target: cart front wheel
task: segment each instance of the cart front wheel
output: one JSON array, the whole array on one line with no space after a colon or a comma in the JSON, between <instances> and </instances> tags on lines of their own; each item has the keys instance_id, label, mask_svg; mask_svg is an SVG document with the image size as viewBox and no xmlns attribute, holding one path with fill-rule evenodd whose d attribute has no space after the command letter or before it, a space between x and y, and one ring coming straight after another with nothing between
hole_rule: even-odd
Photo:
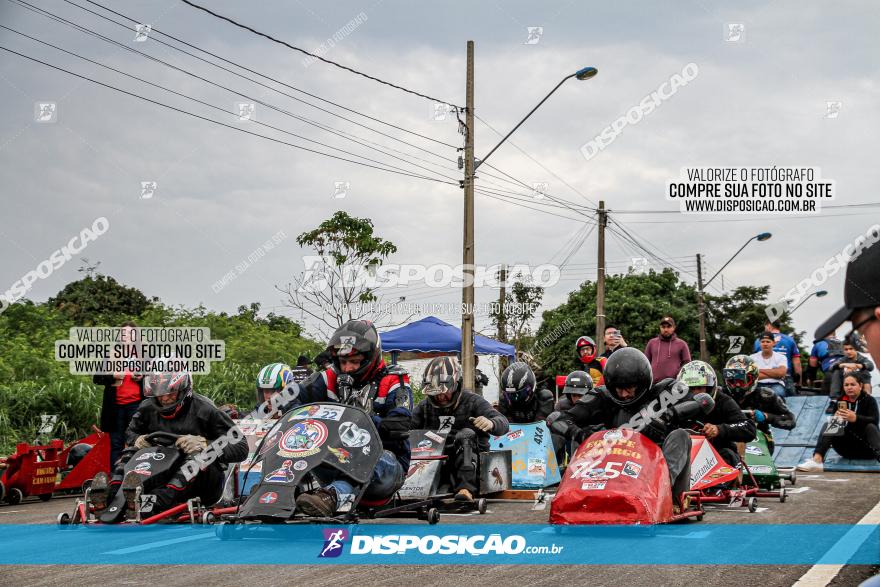
<instances>
[{"instance_id":1,"label":"cart front wheel","mask_svg":"<svg viewBox=\"0 0 880 587\"><path fill-rule=\"evenodd\" d=\"M7 502L12 505L16 505L20 504L24 496L21 490L17 488L13 487L9 491Z\"/></svg>"},{"instance_id":2,"label":"cart front wheel","mask_svg":"<svg viewBox=\"0 0 880 587\"><path fill-rule=\"evenodd\" d=\"M63 526L70 525L71 521L71 518L69 514L65 512L63 512L57 515L56 521L59 526Z\"/></svg>"},{"instance_id":3,"label":"cart front wheel","mask_svg":"<svg viewBox=\"0 0 880 587\"><path fill-rule=\"evenodd\" d=\"M487 509L487 500L484 498L480 498L477 502L477 510L480 515L482 515L486 513Z\"/></svg>"},{"instance_id":4,"label":"cart front wheel","mask_svg":"<svg viewBox=\"0 0 880 587\"><path fill-rule=\"evenodd\" d=\"M438 523L440 519L440 511L436 508L430 508L427 512L427 520L430 525L434 525Z\"/></svg>"},{"instance_id":5,"label":"cart front wheel","mask_svg":"<svg viewBox=\"0 0 880 587\"><path fill-rule=\"evenodd\" d=\"M753 497L752 497L748 499L747 504L748 510L752 513L756 512L757 508L757 498Z\"/></svg>"},{"instance_id":6,"label":"cart front wheel","mask_svg":"<svg viewBox=\"0 0 880 587\"><path fill-rule=\"evenodd\" d=\"M780 488L779 497L779 501L783 504L786 500L787 496L787 492L785 487Z\"/></svg>"}]
</instances>

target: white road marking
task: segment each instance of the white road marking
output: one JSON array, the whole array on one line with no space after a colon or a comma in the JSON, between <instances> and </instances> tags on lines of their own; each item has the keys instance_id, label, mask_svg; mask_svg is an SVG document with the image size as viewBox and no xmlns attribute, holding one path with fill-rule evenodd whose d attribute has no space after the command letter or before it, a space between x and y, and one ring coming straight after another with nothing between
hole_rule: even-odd
<instances>
[{"instance_id":1,"label":"white road marking","mask_svg":"<svg viewBox=\"0 0 880 587\"><path fill-rule=\"evenodd\" d=\"M787 495L797 494L806 492L806 491L810 490L810 486L801 486L796 488L792 488L786 487L786 491Z\"/></svg>"},{"instance_id":2,"label":"white road marking","mask_svg":"<svg viewBox=\"0 0 880 587\"><path fill-rule=\"evenodd\" d=\"M25 510L10 510L12 511L6 510L2 510L4 511L0 511L0 514L5 514L20 513L24 511Z\"/></svg>"},{"instance_id":3,"label":"white road marking","mask_svg":"<svg viewBox=\"0 0 880 587\"><path fill-rule=\"evenodd\" d=\"M108 554L120 555L133 553L169 545L203 539L216 536L212 530L195 536L190 536L147 543L136 546L101 553Z\"/></svg>"},{"instance_id":4,"label":"white road marking","mask_svg":"<svg viewBox=\"0 0 880 587\"><path fill-rule=\"evenodd\" d=\"M837 541L818 563L813 565L792 587L824 587L830 583L844 566L843 564L828 564L822 562L832 557L836 560L847 560L855 554L874 529L871 527L880 524L880 502L878 502L853 528Z\"/></svg>"}]
</instances>

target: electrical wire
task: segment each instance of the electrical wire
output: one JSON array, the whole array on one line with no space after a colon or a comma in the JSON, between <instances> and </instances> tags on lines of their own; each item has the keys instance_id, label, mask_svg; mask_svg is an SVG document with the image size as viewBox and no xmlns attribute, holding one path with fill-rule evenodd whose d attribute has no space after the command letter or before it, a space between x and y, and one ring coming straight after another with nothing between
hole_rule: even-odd
<instances>
[{"instance_id":1,"label":"electrical wire","mask_svg":"<svg viewBox=\"0 0 880 587\"><path fill-rule=\"evenodd\" d=\"M383 167L349 159L320 151L243 129L154 100L99 81L13 50L0 45L0 49L7 52L101 86L180 113L243 133L265 139L294 148L339 160L391 173L452 185L458 185L452 182L406 172L402 172Z\"/></svg>"},{"instance_id":2,"label":"electrical wire","mask_svg":"<svg viewBox=\"0 0 880 587\"><path fill-rule=\"evenodd\" d=\"M209 9L188 0L180 0L184 3L192 7L205 12L216 18L223 20L235 26L289 48L326 63L374 81L413 95L444 104L463 110L464 108L453 103L430 96L381 79L367 74L350 67L346 66L307 51L240 23L230 18L219 14Z\"/></svg>"}]
</instances>

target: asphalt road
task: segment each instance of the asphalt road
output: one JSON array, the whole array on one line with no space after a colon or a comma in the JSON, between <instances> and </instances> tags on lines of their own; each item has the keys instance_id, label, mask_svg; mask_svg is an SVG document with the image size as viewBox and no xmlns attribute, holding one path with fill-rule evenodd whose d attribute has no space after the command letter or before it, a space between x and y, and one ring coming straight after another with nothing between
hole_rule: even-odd
<instances>
[{"instance_id":1,"label":"asphalt road","mask_svg":"<svg viewBox=\"0 0 880 587\"><path fill-rule=\"evenodd\" d=\"M638 586L751 585L768 587L792 585L809 570L810 566L762 566L745 564L739 566L717 565L678 566L618 565L611 566L459 565L288 566L266 565L180 565L166 566L144 565L7 565L0 570L0 585L37 585L69 587L73 585L146 585L167 587L179 585L257 585L261 587L302 583L311 587L349 585L360 587L372 585L470 585L499 587L509 585L563 585L586 584L597 587L615 585ZM759 500L760 510L752 515L745 509L712 508L701 523L691 522L695 527L704 524L749 524L759 533L761 524L855 524L880 501L880 477L874 474L852 474L801 475L795 489L810 488L790 496L785 504L765 497ZM549 510L533 511L531 502L515 503L490 503L490 511L485 515L445 516L439 524L546 524ZM48 502L29 502L15 506L0 506L0 524L52 524L58 512L71 510L73 498L56 498ZM831 585L857 585L879 570L875 567L852 565L843 568ZM584 548L602 548L601 540ZM784 548L784 545L767 544L767 548Z\"/></svg>"}]
</instances>

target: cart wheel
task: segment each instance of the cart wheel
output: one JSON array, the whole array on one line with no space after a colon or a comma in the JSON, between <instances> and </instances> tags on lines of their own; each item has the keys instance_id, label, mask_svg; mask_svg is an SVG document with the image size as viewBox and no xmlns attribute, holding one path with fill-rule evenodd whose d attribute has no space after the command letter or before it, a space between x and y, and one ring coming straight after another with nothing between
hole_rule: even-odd
<instances>
[{"instance_id":1,"label":"cart wheel","mask_svg":"<svg viewBox=\"0 0 880 587\"><path fill-rule=\"evenodd\" d=\"M42 494L38 496L41 501L46 502L47 502L52 498L53 494L49 493L50 494Z\"/></svg>"},{"instance_id":2,"label":"cart wheel","mask_svg":"<svg viewBox=\"0 0 880 587\"><path fill-rule=\"evenodd\" d=\"M482 515L486 513L487 509L487 500L484 498L480 498L477 502L477 510L480 515Z\"/></svg>"},{"instance_id":3,"label":"cart wheel","mask_svg":"<svg viewBox=\"0 0 880 587\"><path fill-rule=\"evenodd\" d=\"M215 520L215 515L211 512L205 512L201 517L201 523L206 525L210 525L215 523L216 519Z\"/></svg>"},{"instance_id":4,"label":"cart wheel","mask_svg":"<svg viewBox=\"0 0 880 587\"><path fill-rule=\"evenodd\" d=\"M63 512L57 515L56 521L59 526L65 526L71 524L71 518L69 514L65 512Z\"/></svg>"},{"instance_id":5,"label":"cart wheel","mask_svg":"<svg viewBox=\"0 0 880 587\"><path fill-rule=\"evenodd\" d=\"M757 509L757 498L753 497L752 497L747 500L747 505L749 512L754 513Z\"/></svg>"},{"instance_id":6,"label":"cart wheel","mask_svg":"<svg viewBox=\"0 0 880 587\"><path fill-rule=\"evenodd\" d=\"M18 505L22 500L24 496L21 490L17 488L13 487L9 491L7 498L7 502L12 505Z\"/></svg>"},{"instance_id":7,"label":"cart wheel","mask_svg":"<svg viewBox=\"0 0 880 587\"><path fill-rule=\"evenodd\" d=\"M795 468L794 468L788 476L788 480L793 487L796 483L796 477L797 477Z\"/></svg>"},{"instance_id":8,"label":"cart wheel","mask_svg":"<svg viewBox=\"0 0 880 587\"><path fill-rule=\"evenodd\" d=\"M785 487L782 487L779 492L779 500L782 504L786 501L787 496L787 492Z\"/></svg>"},{"instance_id":9,"label":"cart wheel","mask_svg":"<svg viewBox=\"0 0 880 587\"><path fill-rule=\"evenodd\" d=\"M4 501L3 500L5 496L5 487L3 483L1 481L0 483L0 501Z\"/></svg>"},{"instance_id":10,"label":"cart wheel","mask_svg":"<svg viewBox=\"0 0 880 587\"><path fill-rule=\"evenodd\" d=\"M438 523L440 519L440 511L436 508L430 508L427 512L427 520L430 525L434 525Z\"/></svg>"}]
</instances>

